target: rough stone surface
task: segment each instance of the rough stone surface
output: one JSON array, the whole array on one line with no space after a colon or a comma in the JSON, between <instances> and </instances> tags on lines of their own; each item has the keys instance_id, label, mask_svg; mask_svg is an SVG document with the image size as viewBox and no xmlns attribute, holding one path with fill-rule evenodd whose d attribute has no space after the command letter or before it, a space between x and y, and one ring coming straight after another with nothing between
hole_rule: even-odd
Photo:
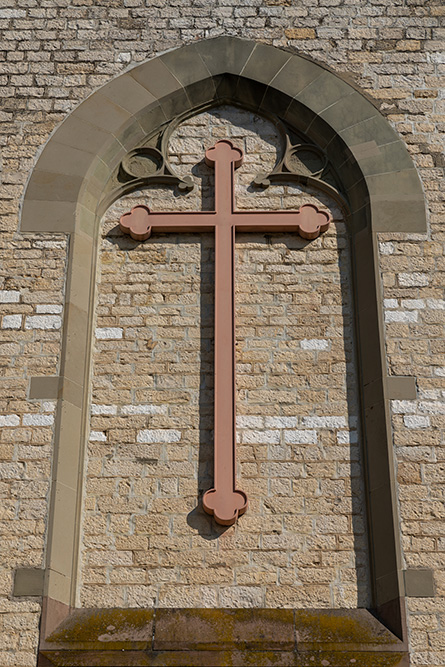
<instances>
[{"instance_id":1,"label":"rough stone surface","mask_svg":"<svg viewBox=\"0 0 445 667\"><path fill-rule=\"evenodd\" d=\"M422 179L429 216L429 230L427 236L381 235L380 263L385 297L393 302L389 310L405 314L417 310L417 318L386 321L389 374L416 375L419 393L417 402L393 402L393 424L405 566L433 569L437 593L435 599L408 599L411 659L416 667L440 667L445 663L444 612L445 582L443 567L445 540L443 482L444 472L444 399L445 355L443 316L444 288L444 174L443 141L445 126L443 31L445 11L440 0L378 0L349 3L342 0L312 0L303 4L284 0L219 0L205 4L199 0L114 2L15 0L0 8L2 35L0 55L2 181L0 187L1 242L0 295L3 316L22 317L22 328L1 330L0 459L1 538L0 545L0 625L4 638L0 646L0 665L7 667L34 667L40 608L38 601L12 599L13 568L43 566L53 426L23 426L22 415L51 413L46 402L27 400L29 377L59 373L61 329L26 329L27 318L54 313L37 308L50 304L63 307L67 245L66 236L20 235L17 231L20 197L41 149L55 127L88 95L130 66L159 53L199 39L221 35L237 35L294 50L327 65L367 94L404 140ZM244 429L312 430L308 424L268 421L298 417L252 412L252 420L266 419L265 425L253 423ZM264 350L258 349L245 363L261 366ZM430 427L414 428L411 417L430 418ZM339 445L355 431L336 430ZM110 583L105 603L112 603L114 591ZM252 252L239 241L239 254ZM211 252L210 244L202 241L203 254ZM187 492L196 496L196 481ZM250 373L247 369L242 382L249 382ZM137 404L153 405L142 397ZM171 198L172 209L182 204ZM187 247L197 248L192 237ZM175 251L169 242L164 252ZM93 429L104 434L101 424ZM311 330L304 338L314 339ZM308 605L317 598L309 595Z\"/></svg>"},{"instance_id":2,"label":"rough stone surface","mask_svg":"<svg viewBox=\"0 0 445 667\"><path fill-rule=\"evenodd\" d=\"M393 375L416 375L418 400L392 400L392 420L397 468L397 477L400 508L403 556L407 568L432 570L436 588L435 598L407 598L412 664L437 667L445 661L445 651L440 628L444 618L442 606L445 593L443 572L444 534L444 495L443 491L445 410L443 372L445 361L444 331L445 317L442 308L445 287L443 256L443 205L435 183L428 181L433 201L430 217L430 232L426 235L381 234L380 257L386 316L386 339L389 373ZM426 170L420 170L426 179Z\"/></svg>"},{"instance_id":3,"label":"rough stone surface","mask_svg":"<svg viewBox=\"0 0 445 667\"><path fill-rule=\"evenodd\" d=\"M20 315L5 315L2 320L2 328L7 329L21 329L22 321L22 316Z\"/></svg>"}]
</instances>

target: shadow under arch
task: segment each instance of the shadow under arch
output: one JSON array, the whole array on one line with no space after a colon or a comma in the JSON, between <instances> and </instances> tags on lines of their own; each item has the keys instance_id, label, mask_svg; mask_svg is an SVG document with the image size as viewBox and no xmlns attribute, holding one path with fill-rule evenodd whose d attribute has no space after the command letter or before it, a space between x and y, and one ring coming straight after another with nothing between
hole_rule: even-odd
<instances>
[{"instance_id":1,"label":"shadow under arch","mask_svg":"<svg viewBox=\"0 0 445 667\"><path fill-rule=\"evenodd\" d=\"M260 43L227 36L183 46L135 67L105 85L77 107L55 131L44 148L29 179L21 208L21 233L67 233L71 235L65 311L61 369L56 396L58 401L44 596L43 641L75 605L79 544L83 460L87 419L92 316L94 301L98 229L101 215L110 203L106 186L123 157L149 135L181 115L193 115L205 109L225 102L265 115L274 114L322 148L336 170L349 201L348 225L351 239L361 406L365 448L366 488L374 610L390 630L400 638L406 640L399 530L395 490L389 411L391 387L387 379L378 266L377 231L425 232L426 220L423 191L415 167L402 141L374 106L346 82L323 67L299 55Z\"/></svg>"}]
</instances>

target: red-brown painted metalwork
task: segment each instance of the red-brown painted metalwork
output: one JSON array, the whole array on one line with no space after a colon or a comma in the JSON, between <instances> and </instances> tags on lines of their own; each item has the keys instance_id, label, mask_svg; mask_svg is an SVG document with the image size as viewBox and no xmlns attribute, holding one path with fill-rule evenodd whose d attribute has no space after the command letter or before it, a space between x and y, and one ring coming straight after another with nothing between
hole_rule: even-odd
<instances>
[{"instance_id":1,"label":"red-brown painted metalwork","mask_svg":"<svg viewBox=\"0 0 445 667\"><path fill-rule=\"evenodd\" d=\"M152 230L159 232L184 232L215 231L215 360L214 364L215 384L214 411L214 488L204 493L203 504L205 511L213 515L218 524L231 525L246 511L248 501L245 493L236 488L236 472L235 349L235 315L234 308L235 264L234 259L235 231L251 232L294 232L307 239L313 239L328 229L331 219L330 214L312 205L304 205L297 211L236 211L234 197L234 170L242 164L243 152L227 140L222 140L206 151L205 158L206 164L215 169L215 210L211 212L152 213L147 206L137 206L120 218L120 229L136 240L145 241L151 234Z\"/></svg>"}]
</instances>

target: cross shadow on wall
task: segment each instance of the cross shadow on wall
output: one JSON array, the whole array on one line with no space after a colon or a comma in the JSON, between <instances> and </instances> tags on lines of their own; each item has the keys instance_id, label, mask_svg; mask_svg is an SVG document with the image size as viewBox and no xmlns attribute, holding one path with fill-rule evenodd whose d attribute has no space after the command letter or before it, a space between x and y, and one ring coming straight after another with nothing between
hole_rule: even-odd
<instances>
[{"instance_id":1,"label":"cross shadow on wall","mask_svg":"<svg viewBox=\"0 0 445 667\"><path fill-rule=\"evenodd\" d=\"M304 272L310 265L296 264L303 270L303 283L286 283L283 292L274 294L275 302L269 300L275 273L269 283L267 276L248 272L251 254L278 250L282 255L284 268L288 268L298 256L310 253L312 243L293 235L241 235L237 236L237 255L245 257L244 272L238 261L237 338L237 414L280 417L297 416L297 429L281 430L279 443L264 446L260 439L257 446L249 430L238 429L238 484L250 496L251 506L231 530L240 536L248 525L251 532L254 518L261 523L261 515L271 538L302 531L301 549L305 554L303 561L312 565L306 570L329 568L337 578L332 585L338 589L357 586L357 607L370 607L369 567L357 369L355 341L350 251L346 233L330 238L330 252L338 255L338 284L331 291L329 270L322 264L318 274ZM201 371L200 408L200 444L198 474L198 505L187 517L188 524L207 540L218 539L228 528L218 525L202 508L202 494L212 486L213 446L211 427L213 406L212 373ZM276 340L266 338L277 334L273 315L268 315L269 323L264 327L265 312L278 312L281 301L280 294L290 300L283 318L285 332ZM257 294L258 317L256 322L242 314L243 286L251 296ZM252 375L249 353L256 350L273 356L270 363L259 360ZM206 367L214 361L206 336L201 338L201 348ZM209 291L212 269L201 266L203 295ZM295 467L297 476L288 487L280 477L280 464L286 478L288 465ZM213 313L206 300L201 314L206 327L213 328ZM314 288L312 294L317 297L317 284L325 287L317 307L311 300L307 286L310 282ZM266 459L259 463L246 451L250 449L267 450ZM303 357L314 357L305 378L299 365ZM265 419L265 440L273 437L275 425ZM291 444L294 432L305 434L309 442ZM262 497L264 476L269 476L268 492ZM256 338L248 333L251 328L263 329ZM264 398L270 392L272 406L265 408ZM282 522L281 528L267 522L279 517ZM347 602L334 598L334 606L347 606ZM323 341L332 339L327 350L322 349ZM314 248L314 254L322 255L325 251ZM317 430L317 444L310 440ZM261 311L263 298L268 305ZM253 253L245 249L254 244ZM356 582L350 581L355 570ZM261 374L268 379L262 383Z\"/></svg>"},{"instance_id":2,"label":"cross shadow on wall","mask_svg":"<svg viewBox=\"0 0 445 667\"><path fill-rule=\"evenodd\" d=\"M322 570L326 567L336 572L338 578L332 585L337 588L357 586L357 607L370 607L369 566L361 440L350 262L347 235L340 234L331 238L331 251L338 254L338 282L335 292L327 289L320 302L320 310L325 310L325 321L312 311L308 293L298 285L287 285L285 296L292 296L292 316L295 324L285 324L290 340L279 339L277 348L269 350L279 359L275 364L259 363L270 384L270 392L280 392L281 406L272 405L267 413L277 417L298 416L298 429L310 436L317 419L332 425L320 430L319 443L286 445L286 439L292 440L292 429L280 432L280 444L267 446L269 459L253 466L245 452L252 441L247 431L239 430L238 459L238 487L248 491L252 506L231 530L240 536L256 514L262 512L265 527L269 517L277 518L281 514L282 530L272 527L267 530L278 537L293 529L297 534L299 520L303 533L301 548L312 568ZM227 527L218 525L202 508L202 494L213 485L213 371L213 347L206 331L213 329L213 258L209 266L201 265L201 318L202 322L201 351L202 366L199 399L200 421L200 443L198 463L198 505L187 515L187 522L204 540L215 540L227 531ZM249 370L244 370L244 353L255 349L264 351L266 339L247 342L240 331L254 325L261 326L261 312L256 324L237 313L237 354L238 358L237 391L238 414L264 414L261 392L268 392L256 373L249 378ZM296 256L307 252L312 242L290 235L244 235L237 236L238 255L244 254L249 265L247 244L254 244L256 253L280 250L286 267L294 261ZM273 477L280 465L280 446L284 472L289 464L296 466L300 478L295 479L290 488L278 488L280 480L275 479L275 491L269 486L270 496L261 498L262 490L255 494L255 486L263 484L260 478L270 470ZM312 375L292 382L292 376L300 374L298 353L305 340L308 350L303 356L314 355ZM254 275L237 271L237 281L258 295L261 303L261 287L270 287L267 282L255 280ZM329 272L316 274L305 273L307 280L329 286ZM330 337L335 348L312 352L309 341L322 342ZM249 390L249 381L256 378L260 381ZM242 304L243 292L238 291L238 307ZM350 580L355 569L356 583ZM312 399L314 403L312 410L307 405ZM266 448L260 443L257 450Z\"/></svg>"},{"instance_id":3,"label":"cross shadow on wall","mask_svg":"<svg viewBox=\"0 0 445 667\"><path fill-rule=\"evenodd\" d=\"M303 534L301 548L311 566L306 571L331 569L333 606L348 606L348 589L356 588L356 604L360 607L370 607L369 562L365 504L357 362L356 356L350 250L346 228L341 216L337 216L337 234L309 243L296 235L237 234L238 256L245 256L245 271L237 269L238 296L237 303L237 353L239 368L252 366L243 362L243 353L254 341L248 330L251 324L242 312L243 285L260 296L257 305L260 315L256 326L261 328L261 318L267 310L261 314L261 289L265 288L264 295L270 298L273 282L280 273L276 266L272 267L272 276L268 284L267 271L249 273L250 256L270 251L281 254L284 269L283 302L289 311L282 319L290 341L281 340L271 355L277 357L277 363L263 364L262 373L268 377L270 392L280 394L279 383L283 384L280 396L268 413L277 417L297 415L298 428L310 438L314 430L319 431L317 445L311 442L286 445L286 440L292 441L292 431L282 430L279 444L268 447L268 459L259 465L248 464L245 454L250 435L240 430L238 450L239 487L249 492L253 505L231 530L240 535L251 521L254 513L265 515L265 530L268 516L276 517L282 512L282 528L268 528L278 537L294 529L297 533L300 520ZM198 474L198 505L187 517L188 524L207 540L215 540L227 530L204 513L202 506L202 494L212 486L213 449L212 434L208 430L211 420L213 398L211 373L201 373L200 408L200 444ZM283 471L289 463L300 465L301 478L293 480L292 489L304 487L292 496L282 487L274 499L262 498L254 490L261 476L278 467L280 455L290 459L283 461ZM257 376L246 378L250 371L237 371L237 390L238 415L264 415L261 393L269 391ZM292 375L300 375L299 361L307 355L313 355L313 365L306 377L292 382ZM202 294L208 291L207 277L211 276L212 267L201 266ZM213 327L213 314L206 301L201 315L207 327ZM289 269L293 262L302 271L302 280L289 281ZM207 364L213 361L207 338L202 337L201 348ZM329 263L336 255L334 276L330 275ZM273 314L268 323L273 337ZM312 264L300 258L314 256ZM280 305L280 291L273 296ZM260 334L256 342L265 347ZM257 378L258 386L247 381ZM253 242L254 251L246 250Z\"/></svg>"},{"instance_id":4,"label":"cross shadow on wall","mask_svg":"<svg viewBox=\"0 0 445 667\"><path fill-rule=\"evenodd\" d=\"M238 459L239 487L248 491L252 500L251 507L231 530L236 534L242 533L252 519L253 513L276 517L281 513L283 522L281 528L272 525L269 530L278 536L298 529L299 520L303 534L301 549L310 554L311 566L321 572L327 566L335 575L334 586L338 592L356 586L357 606L370 606L369 565L357 368L349 239L341 214L335 212L337 234L309 242L290 234L237 234L237 255L245 258L244 271L237 268L237 356L238 360L237 385L238 415L263 415L265 410L276 417L298 415L298 429L310 438L318 419L320 430L317 445L311 442L286 445L286 439L292 440L292 431L281 431L279 444L269 446L268 460L256 466L246 460L245 455L250 436L244 431L239 432ZM248 330L252 323L241 311L244 287L259 295L257 306L260 315L255 326L264 328L264 316L269 306L274 280L279 280L279 269L273 265L271 277L256 267L249 273L250 257L261 256L262 251L280 254L283 267L283 302L289 311L282 319L290 341L279 340L277 350L271 350L276 341L270 340L271 354L277 358L277 363L257 364L269 378L271 395L283 385L279 400L266 409L259 394L268 392L257 375L248 377L251 365L243 362L243 351L255 342L264 347L265 340L251 335ZM188 524L205 540L215 540L228 530L218 524L202 509L202 494L213 485L213 443L211 429L213 406L213 374L201 371L200 406L200 443L198 473L198 505L187 517ZM280 448L284 452L283 469L289 464L301 465L300 478L293 481L293 489L303 487L291 496L285 488L278 490L274 499L258 497L255 487L268 469L279 467ZM210 267L201 266L201 294L207 294L212 286L206 282L213 272L213 259ZM201 349L206 368L213 362L208 336L201 335ZM205 329L213 327L213 312L206 297L201 314ZM313 364L306 376L292 382L292 376L304 375L298 366L302 358L313 355ZM348 606L347 595L336 598L334 593L333 606ZM293 264L302 275L290 281L288 272ZM273 313L268 320L270 335L274 336ZM201 165L197 165L194 176L203 177ZM275 292L276 307L280 305L280 292ZM252 379L260 381L260 387L249 383ZM313 262L301 258L313 255ZM261 313L262 299L267 308ZM209 204L203 196L203 207ZM252 252L246 249L254 243ZM356 581L351 582L354 570Z\"/></svg>"}]
</instances>

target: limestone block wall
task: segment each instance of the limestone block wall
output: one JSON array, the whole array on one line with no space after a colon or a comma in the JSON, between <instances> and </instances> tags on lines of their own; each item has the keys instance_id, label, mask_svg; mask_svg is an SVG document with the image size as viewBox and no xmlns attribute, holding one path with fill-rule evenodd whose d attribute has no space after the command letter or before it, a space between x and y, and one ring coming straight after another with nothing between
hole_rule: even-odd
<instances>
[{"instance_id":1,"label":"limestone block wall","mask_svg":"<svg viewBox=\"0 0 445 667\"><path fill-rule=\"evenodd\" d=\"M433 571L436 589L436 598L408 598L409 619L416 664L438 664L442 661L443 633L441 626L441 610L444 591L444 541L443 534L445 513L444 494L444 459L445 395L444 391L445 357L444 335L445 315L443 246L444 234L438 216L431 215L431 235L381 235L380 247L386 328L389 372L395 375L416 375L418 395L416 400L392 400L392 414L400 507L403 552L406 566L412 568L428 568ZM438 184L432 184L433 193L438 194Z\"/></svg>"},{"instance_id":2,"label":"limestone block wall","mask_svg":"<svg viewBox=\"0 0 445 667\"><path fill-rule=\"evenodd\" d=\"M58 373L60 329L26 327L31 317L60 317L60 312L44 312L36 307L62 305L67 243L65 237L23 236L17 232L21 195L39 152L53 130L81 100L132 64L143 61L165 49L222 34L237 35L298 51L329 67L352 82L369 96L405 141L422 178L429 215L430 228L427 237L381 237L382 276L388 307L388 338L389 373L416 374L420 399L411 405L395 405L393 426L398 462L398 482L404 557L410 566L434 568L436 597L408 599L412 663L425 667L439 667L445 663L442 559L444 537L442 484L443 438L442 411L443 401L443 311L439 305L443 297L443 144L444 126L443 73L443 5L437 0L381 0L349 2L326 0L296 4L287 0L190 2L95 2L79 0L74 4L58 0L15 0L0 6L1 166L0 200L1 238L0 294L0 298L2 369L0 392L1 482L0 605L1 665L19 667L34 667L40 598L13 598L13 568L43 565L52 427L47 403L27 400L29 376ZM42 416L47 424L25 424L25 415ZM239 255L247 253L239 239ZM244 416L271 417L259 412ZM40 450L26 453L24 447L34 447ZM59 320L40 320L52 326ZM244 372L239 364L239 382Z\"/></svg>"},{"instance_id":3,"label":"limestone block wall","mask_svg":"<svg viewBox=\"0 0 445 667\"><path fill-rule=\"evenodd\" d=\"M21 599L12 597L14 572L17 567L44 568L46 527L49 495L56 401L30 400L28 391L31 376L58 375L65 281L67 241L65 237L14 238L4 232L2 260L0 271L1 286L0 295L0 362L1 372L0 411L0 665L34 665L40 617L40 602L37 598Z\"/></svg>"}]
</instances>

